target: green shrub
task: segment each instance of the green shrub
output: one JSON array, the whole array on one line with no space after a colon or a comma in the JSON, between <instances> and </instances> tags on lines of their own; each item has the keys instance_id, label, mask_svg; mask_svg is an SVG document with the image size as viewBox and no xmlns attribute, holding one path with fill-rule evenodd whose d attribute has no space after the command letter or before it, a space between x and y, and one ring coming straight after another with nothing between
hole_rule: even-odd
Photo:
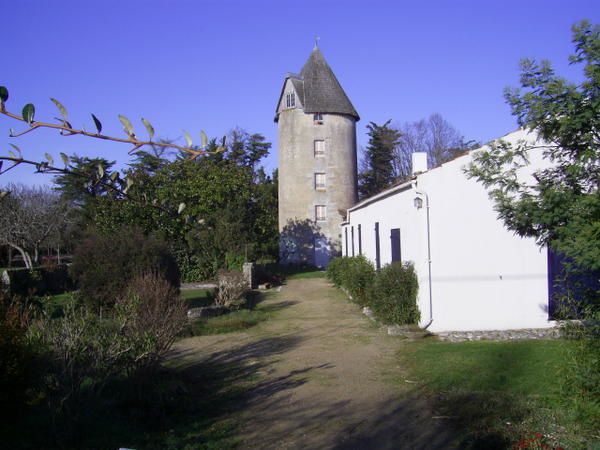
<instances>
[{"instance_id":1,"label":"green shrub","mask_svg":"<svg viewBox=\"0 0 600 450\"><path fill-rule=\"evenodd\" d=\"M327 276L336 286L344 288L352 297L353 301L362 306L367 306L369 303L367 293L376 275L373 264L363 256L357 256L355 257L346 257L334 258L329 264L327 270Z\"/></svg>"},{"instance_id":2,"label":"green shrub","mask_svg":"<svg viewBox=\"0 0 600 450\"><path fill-rule=\"evenodd\" d=\"M69 274L67 265L55 265L48 267L42 267L31 269L11 269L6 271L10 284L10 290L11 294L23 297L27 297L59 294L73 289L74 283Z\"/></svg>"},{"instance_id":3,"label":"green shrub","mask_svg":"<svg viewBox=\"0 0 600 450\"><path fill-rule=\"evenodd\" d=\"M243 265L245 261L245 256L232 252L227 252L225 255L225 265L226 269L230 270L241 271L243 270Z\"/></svg>"},{"instance_id":4,"label":"green shrub","mask_svg":"<svg viewBox=\"0 0 600 450\"><path fill-rule=\"evenodd\" d=\"M28 345L26 337L26 316L27 312L21 308L0 291L0 396L5 407L14 407L22 405L25 398L25 393L30 381L32 353Z\"/></svg>"},{"instance_id":5,"label":"green shrub","mask_svg":"<svg viewBox=\"0 0 600 450\"><path fill-rule=\"evenodd\" d=\"M132 279L139 275L146 273L156 273L165 279L174 287L178 288L180 283L180 274L176 261L165 242L151 236L147 236L137 229L125 227L110 235L91 234L76 247L70 269L71 274L78 284L82 298L90 305L96 308L112 307L116 299L125 293L126 288Z\"/></svg>"},{"instance_id":6,"label":"green shrub","mask_svg":"<svg viewBox=\"0 0 600 450\"><path fill-rule=\"evenodd\" d=\"M417 306L418 281L412 263L404 263L396 262L382 268L377 275L367 294L370 298L369 303L378 319L387 324L414 324L418 323L420 316L419 310Z\"/></svg>"},{"instance_id":7,"label":"green shrub","mask_svg":"<svg viewBox=\"0 0 600 450\"><path fill-rule=\"evenodd\" d=\"M343 275L347 269L348 262L348 258L342 257L332 258L327 267L327 277L335 286L342 287Z\"/></svg>"},{"instance_id":8,"label":"green shrub","mask_svg":"<svg viewBox=\"0 0 600 450\"><path fill-rule=\"evenodd\" d=\"M348 258L348 262L343 282L344 286L355 302L362 306L366 306L370 304L368 295L367 295L371 285L373 283L376 276L376 272L372 263L363 256L358 256L356 257Z\"/></svg>"},{"instance_id":9,"label":"green shrub","mask_svg":"<svg viewBox=\"0 0 600 450\"><path fill-rule=\"evenodd\" d=\"M87 306L70 303L66 306L63 317L53 319L43 315L30 328L30 334L37 336L47 352L46 376L49 402L52 407L72 424L82 412L82 395L100 396L105 386L117 379L135 377L137 385L154 383L158 367L187 322L185 303L170 283L155 273L146 273L133 278L128 285L124 294L118 298L115 307L101 316Z\"/></svg>"},{"instance_id":10,"label":"green shrub","mask_svg":"<svg viewBox=\"0 0 600 450\"><path fill-rule=\"evenodd\" d=\"M585 320L581 323L576 322L566 323L563 327L564 336L568 339L574 341L574 345L570 347L563 369L564 380L563 385L564 396L573 404L579 419L583 424L596 429L600 428L600 310L598 305L592 305L584 311Z\"/></svg>"}]
</instances>

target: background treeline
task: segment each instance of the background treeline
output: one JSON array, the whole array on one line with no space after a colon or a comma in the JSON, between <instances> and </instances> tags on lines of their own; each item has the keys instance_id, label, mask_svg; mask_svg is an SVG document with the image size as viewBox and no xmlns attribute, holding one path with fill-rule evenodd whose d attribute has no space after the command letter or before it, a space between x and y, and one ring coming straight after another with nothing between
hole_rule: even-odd
<instances>
[{"instance_id":1,"label":"background treeline","mask_svg":"<svg viewBox=\"0 0 600 450\"><path fill-rule=\"evenodd\" d=\"M57 261L73 251L76 243L89 234L112 234L123 226L133 226L168 242L180 268L183 282L213 278L219 268L240 268L244 260L275 261L278 253L277 204L277 171L269 176L259 164L268 155L271 145L259 134L252 134L240 129L234 129L229 134L224 151L215 152L221 143L213 139L208 145L208 155L192 160L186 155L169 153L158 147L136 153L135 158L126 170L118 172L114 169L115 162L104 159L73 156L69 158L70 173L56 176L54 189L11 185L9 200L1 203L0 244L5 246L2 265L9 265L8 249L29 268L41 264L41 255ZM110 181L117 178L131 180L131 184L123 193L110 189ZM179 205L180 214L175 214L165 205ZM129 201L130 196L143 201Z\"/></svg>"}]
</instances>

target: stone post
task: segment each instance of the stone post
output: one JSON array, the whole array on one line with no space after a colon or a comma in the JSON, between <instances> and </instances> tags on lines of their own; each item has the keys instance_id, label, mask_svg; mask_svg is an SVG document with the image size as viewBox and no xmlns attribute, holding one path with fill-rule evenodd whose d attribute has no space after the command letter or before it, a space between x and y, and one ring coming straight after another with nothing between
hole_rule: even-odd
<instances>
[{"instance_id":1,"label":"stone post","mask_svg":"<svg viewBox=\"0 0 600 450\"><path fill-rule=\"evenodd\" d=\"M249 288L252 289L256 288L255 271L255 264L253 263L244 263L243 266L243 275Z\"/></svg>"},{"instance_id":2,"label":"stone post","mask_svg":"<svg viewBox=\"0 0 600 450\"><path fill-rule=\"evenodd\" d=\"M0 278L0 290L6 292L6 293L10 292L10 277L7 270L4 270Z\"/></svg>"}]
</instances>

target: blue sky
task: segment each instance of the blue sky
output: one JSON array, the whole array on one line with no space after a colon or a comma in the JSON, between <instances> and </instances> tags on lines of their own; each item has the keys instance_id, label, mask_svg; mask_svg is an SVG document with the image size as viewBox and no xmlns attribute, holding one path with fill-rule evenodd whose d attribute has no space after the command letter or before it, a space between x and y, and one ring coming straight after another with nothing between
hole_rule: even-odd
<instances>
[{"instance_id":1,"label":"blue sky","mask_svg":"<svg viewBox=\"0 0 600 450\"><path fill-rule=\"evenodd\" d=\"M201 128L211 136L222 135L235 126L264 134L273 144L273 152L265 164L269 170L277 167L277 130L272 118L285 73L299 71L312 49L315 35L320 37L320 48L363 119L358 123L358 146L367 144L365 128L369 121L381 123L389 119L400 122L417 120L438 111L467 138L484 142L516 129L516 123L502 97L503 87L518 85L518 61L525 56L551 60L558 73L574 79L580 74L566 62L571 51L570 26L581 18L600 22L599 1L423 1L419 2L330 0L310 1L155 1L64 1L0 0L4 18L0 65L0 84L10 88L9 110L19 112L25 103L35 103L39 121L58 115L48 97L55 97L67 107L73 126L94 129L89 113L94 113L103 121L106 133L122 136L117 114L129 116L143 136L142 116L150 119L161 138L180 138L185 128L198 140ZM41 158L45 152L103 156L123 164L128 161L127 146L77 137L61 137L49 130L40 130L16 139L7 137L9 128L20 128L20 124L0 116L0 152L7 154L10 141L20 146L27 158ZM32 173L31 168L20 168L0 177L0 185L15 181L40 184L50 179Z\"/></svg>"}]
</instances>

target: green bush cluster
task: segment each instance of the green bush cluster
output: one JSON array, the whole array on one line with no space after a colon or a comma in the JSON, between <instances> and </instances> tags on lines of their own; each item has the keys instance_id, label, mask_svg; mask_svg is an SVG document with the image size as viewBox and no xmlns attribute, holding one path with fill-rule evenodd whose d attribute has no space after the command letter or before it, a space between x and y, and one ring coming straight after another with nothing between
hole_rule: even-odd
<instances>
[{"instance_id":1,"label":"green bush cluster","mask_svg":"<svg viewBox=\"0 0 600 450\"><path fill-rule=\"evenodd\" d=\"M563 393L574 405L580 421L584 424L596 429L600 428L600 309L598 305L590 305L585 312L586 319L581 322L566 322L563 326L563 333L566 338L575 342L567 355L563 369L564 380L563 385Z\"/></svg>"},{"instance_id":2,"label":"green bush cluster","mask_svg":"<svg viewBox=\"0 0 600 450\"><path fill-rule=\"evenodd\" d=\"M375 277L376 273L373 264L363 256L357 256L355 257L345 257L333 259L328 266L327 271L328 278L337 286L345 288L354 301L362 306L366 306L370 305L368 291Z\"/></svg>"},{"instance_id":3,"label":"green bush cluster","mask_svg":"<svg viewBox=\"0 0 600 450\"><path fill-rule=\"evenodd\" d=\"M155 237L146 235L137 228L123 227L112 234L91 234L76 247L70 269L71 274L78 284L81 297L91 306L99 308L112 307L117 297L125 291L128 285L135 277L145 273L156 273L166 280L177 289L180 284L180 274L176 260L165 242Z\"/></svg>"},{"instance_id":4,"label":"green bush cluster","mask_svg":"<svg viewBox=\"0 0 600 450\"><path fill-rule=\"evenodd\" d=\"M11 294L23 297L27 297L49 295L53 295L72 290L74 286L74 282L70 276L67 265L62 264L46 267L40 267L32 269L11 269L6 271L10 284L10 290Z\"/></svg>"},{"instance_id":5,"label":"green bush cluster","mask_svg":"<svg viewBox=\"0 0 600 450\"><path fill-rule=\"evenodd\" d=\"M372 265L364 256L335 258L329 264L327 270L327 277L337 286L345 289L355 302L362 306L369 306L374 312L378 319L387 324L414 324L419 322L420 314L417 305L418 281L412 263L393 263L384 267L377 273Z\"/></svg>"},{"instance_id":6,"label":"green bush cluster","mask_svg":"<svg viewBox=\"0 0 600 450\"><path fill-rule=\"evenodd\" d=\"M374 281L370 287L368 294L372 300L370 305L378 318L385 323L390 324L415 324L419 322L420 318L420 313L417 304L418 282L414 268L413 263L404 263L396 262L382 268L378 273Z\"/></svg>"}]
</instances>

